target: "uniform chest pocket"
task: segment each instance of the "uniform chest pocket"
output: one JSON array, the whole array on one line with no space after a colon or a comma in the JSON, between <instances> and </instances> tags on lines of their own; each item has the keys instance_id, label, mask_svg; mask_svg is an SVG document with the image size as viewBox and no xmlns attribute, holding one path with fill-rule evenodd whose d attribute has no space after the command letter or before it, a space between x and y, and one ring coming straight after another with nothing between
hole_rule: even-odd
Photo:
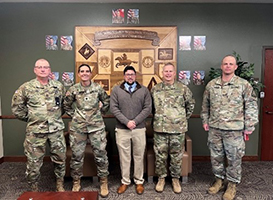
<instances>
[{"instance_id":1,"label":"uniform chest pocket","mask_svg":"<svg viewBox=\"0 0 273 200\"><path fill-rule=\"evenodd\" d=\"M31 96L29 99L28 104L30 107L40 107L41 105L41 101L42 103L43 99L41 96L33 95L35 96Z\"/></svg>"},{"instance_id":2,"label":"uniform chest pocket","mask_svg":"<svg viewBox=\"0 0 273 200\"><path fill-rule=\"evenodd\" d=\"M240 88L234 88L231 93L230 98L230 103L236 105L241 105L243 103L242 90L241 92Z\"/></svg>"},{"instance_id":3,"label":"uniform chest pocket","mask_svg":"<svg viewBox=\"0 0 273 200\"><path fill-rule=\"evenodd\" d=\"M89 110L96 108L100 107L99 106L98 103L99 102L98 97L98 93L81 93L77 95L77 100L78 106L83 108L83 109L88 111Z\"/></svg>"}]
</instances>

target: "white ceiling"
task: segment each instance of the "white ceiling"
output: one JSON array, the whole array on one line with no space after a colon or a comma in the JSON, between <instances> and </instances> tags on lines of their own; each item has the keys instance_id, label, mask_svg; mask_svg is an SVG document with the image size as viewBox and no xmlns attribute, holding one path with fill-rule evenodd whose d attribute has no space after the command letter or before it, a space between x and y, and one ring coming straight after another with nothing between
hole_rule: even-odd
<instances>
[{"instance_id":1,"label":"white ceiling","mask_svg":"<svg viewBox=\"0 0 273 200\"><path fill-rule=\"evenodd\" d=\"M59 3L273 3L273 0L0 0L0 3L21 3L36 2L40 2Z\"/></svg>"}]
</instances>

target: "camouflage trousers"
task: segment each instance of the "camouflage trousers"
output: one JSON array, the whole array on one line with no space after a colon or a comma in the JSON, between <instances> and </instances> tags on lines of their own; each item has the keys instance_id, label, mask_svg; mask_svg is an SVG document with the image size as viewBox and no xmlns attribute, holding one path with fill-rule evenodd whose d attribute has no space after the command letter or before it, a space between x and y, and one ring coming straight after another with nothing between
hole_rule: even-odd
<instances>
[{"instance_id":1,"label":"camouflage trousers","mask_svg":"<svg viewBox=\"0 0 273 200\"><path fill-rule=\"evenodd\" d=\"M158 176L159 178L163 178L167 176L167 164L168 156L170 156L170 166L169 168L171 177L176 178L180 178L181 174L182 166L182 159L184 151L184 147L185 133L178 134L158 133L154 133L154 140L155 162L155 168L156 166L155 172Z\"/></svg>"},{"instance_id":2,"label":"camouflage trousers","mask_svg":"<svg viewBox=\"0 0 273 200\"><path fill-rule=\"evenodd\" d=\"M70 144L72 152L72 157L70 162L71 174L72 178L75 179L80 179L83 175L83 171L84 153L88 139L89 138L92 149L94 154L96 166L97 166L97 173L98 177L106 177L109 175L108 168L109 164L106 150L106 146L107 142L105 129L104 128L102 129L94 132L88 133L82 133L79 129L78 131L74 131L70 130L70 134L69 136L70 140Z\"/></svg>"},{"instance_id":3,"label":"camouflage trousers","mask_svg":"<svg viewBox=\"0 0 273 200\"><path fill-rule=\"evenodd\" d=\"M226 177L228 181L231 181L236 183L240 183L241 181L242 168L241 166L242 162L242 158L245 153L245 144L242 131L228 131L210 128L208 136L208 146L210 150L212 167L213 172L216 177L223 179ZM225 165L226 162L227 168Z\"/></svg>"},{"instance_id":4,"label":"camouflage trousers","mask_svg":"<svg viewBox=\"0 0 273 200\"><path fill-rule=\"evenodd\" d=\"M40 169L43 164L43 159L45 155L46 151L46 143L48 142L50 150L50 157L55 166L54 171L56 178L63 178L65 174L66 145L63 132L64 131L58 131L56 132L43 134L45 133L26 133L24 144L24 152L27 158L27 162L26 177L29 184L35 183L39 180L40 176Z\"/></svg>"}]
</instances>

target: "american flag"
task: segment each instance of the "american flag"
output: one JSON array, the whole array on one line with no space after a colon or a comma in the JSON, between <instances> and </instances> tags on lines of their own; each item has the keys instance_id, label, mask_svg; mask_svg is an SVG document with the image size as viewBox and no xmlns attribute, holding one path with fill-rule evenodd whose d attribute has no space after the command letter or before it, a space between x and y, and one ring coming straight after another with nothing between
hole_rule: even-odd
<instances>
[{"instance_id":1,"label":"american flag","mask_svg":"<svg viewBox=\"0 0 273 200\"><path fill-rule=\"evenodd\" d=\"M134 9L129 9L127 15L127 19L131 18L134 13Z\"/></svg>"},{"instance_id":2,"label":"american flag","mask_svg":"<svg viewBox=\"0 0 273 200\"><path fill-rule=\"evenodd\" d=\"M50 44L50 39L53 39L54 40L54 44L56 44L58 39L58 36L54 35L46 35L46 46L49 46Z\"/></svg>"},{"instance_id":3,"label":"american flag","mask_svg":"<svg viewBox=\"0 0 273 200\"><path fill-rule=\"evenodd\" d=\"M197 50L206 50L206 45L205 47L206 40L206 36L194 36L194 49Z\"/></svg>"},{"instance_id":4,"label":"american flag","mask_svg":"<svg viewBox=\"0 0 273 200\"><path fill-rule=\"evenodd\" d=\"M46 45L47 47L50 43L50 40L51 36L50 35L46 35Z\"/></svg>"},{"instance_id":5,"label":"american flag","mask_svg":"<svg viewBox=\"0 0 273 200\"><path fill-rule=\"evenodd\" d=\"M60 41L61 39L61 45L65 45L65 39L67 39L69 44L71 44L73 39L72 36L61 36Z\"/></svg>"},{"instance_id":6,"label":"american flag","mask_svg":"<svg viewBox=\"0 0 273 200\"><path fill-rule=\"evenodd\" d=\"M65 45L65 42L66 36L61 36L61 45Z\"/></svg>"},{"instance_id":7,"label":"american flag","mask_svg":"<svg viewBox=\"0 0 273 200\"><path fill-rule=\"evenodd\" d=\"M183 79L183 76L185 72L184 71L180 71L179 74L179 79Z\"/></svg>"},{"instance_id":8,"label":"american flag","mask_svg":"<svg viewBox=\"0 0 273 200\"><path fill-rule=\"evenodd\" d=\"M116 17L118 14L117 13L119 12L121 17L124 17L124 9L113 9L112 12L112 17Z\"/></svg>"}]
</instances>

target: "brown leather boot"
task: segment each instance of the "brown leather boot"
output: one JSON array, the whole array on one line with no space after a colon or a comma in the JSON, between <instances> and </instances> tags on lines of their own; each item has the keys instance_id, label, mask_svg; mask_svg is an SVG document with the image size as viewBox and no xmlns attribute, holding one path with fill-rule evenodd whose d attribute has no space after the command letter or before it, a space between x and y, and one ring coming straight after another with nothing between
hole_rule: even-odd
<instances>
[{"instance_id":1,"label":"brown leather boot","mask_svg":"<svg viewBox=\"0 0 273 200\"><path fill-rule=\"evenodd\" d=\"M216 178L216 179L213 185L208 189L208 193L211 194L215 194L219 192L219 190L223 189L223 180L219 178Z\"/></svg>"},{"instance_id":2,"label":"brown leather boot","mask_svg":"<svg viewBox=\"0 0 273 200\"><path fill-rule=\"evenodd\" d=\"M100 184L101 182L100 189L100 196L104 198L108 196L109 193L108 188L108 181L107 177L103 177L105 178L100 178Z\"/></svg>"}]
</instances>

